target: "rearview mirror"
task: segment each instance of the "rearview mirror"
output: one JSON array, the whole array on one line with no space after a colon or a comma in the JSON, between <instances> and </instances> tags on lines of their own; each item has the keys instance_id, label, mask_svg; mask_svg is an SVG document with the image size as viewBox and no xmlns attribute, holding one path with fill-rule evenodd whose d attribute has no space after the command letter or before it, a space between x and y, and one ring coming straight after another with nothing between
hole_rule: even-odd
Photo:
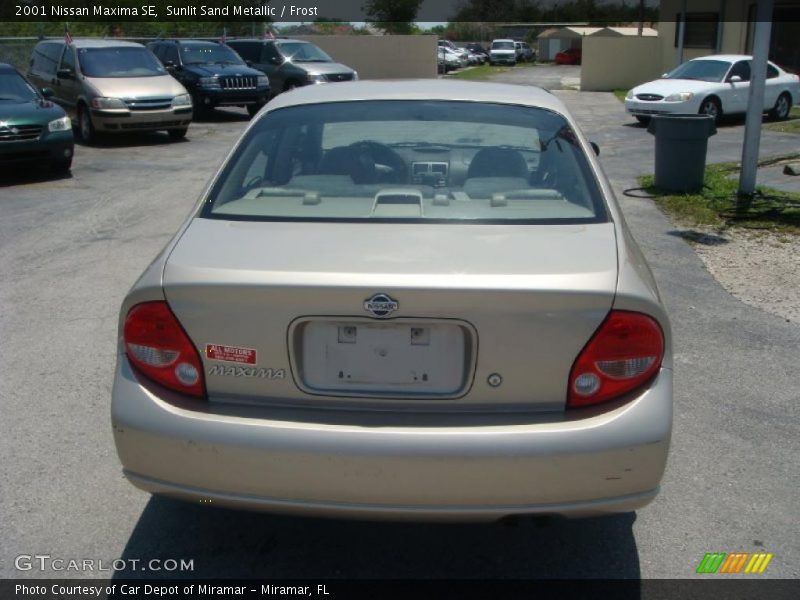
<instances>
[{"instance_id":1,"label":"rearview mirror","mask_svg":"<svg viewBox=\"0 0 800 600\"><path fill-rule=\"evenodd\" d=\"M729 78L729 82L733 83L742 82L742 78L741 77L737 75L734 75Z\"/></svg>"},{"instance_id":2,"label":"rearview mirror","mask_svg":"<svg viewBox=\"0 0 800 600\"><path fill-rule=\"evenodd\" d=\"M600 156L600 150L599 145L595 142L591 141L590 144L596 156Z\"/></svg>"},{"instance_id":3,"label":"rearview mirror","mask_svg":"<svg viewBox=\"0 0 800 600\"><path fill-rule=\"evenodd\" d=\"M50 88L46 87L45 88L41 88L40 91L41 95L45 98L50 98L55 96L55 95L54 91Z\"/></svg>"},{"instance_id":4,"label":"rearview mirror","mask_svg":"<svg viewBox=\"0 0 800 600\"><path fill-rule=\"evenodd\" d=\"M70 79L74 78L74 73L72 69L66 68L58 69L56 74L58 78L65 79Z\"/></svg>"}]
</instances>

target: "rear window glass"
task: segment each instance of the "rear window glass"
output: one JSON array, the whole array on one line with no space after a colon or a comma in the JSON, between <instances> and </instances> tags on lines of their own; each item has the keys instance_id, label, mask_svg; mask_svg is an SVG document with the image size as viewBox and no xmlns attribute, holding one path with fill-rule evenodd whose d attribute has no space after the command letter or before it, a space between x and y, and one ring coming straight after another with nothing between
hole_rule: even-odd
<instances>
[{"instance_id":1,"label":"rear window glass","mask_svg":"<svg viewBox=\"0 0 800 600\"><path fill-rule=\"evenodd\" d=\"M143 47L108 47L104 48L79 48L78 57L82 73L87 77L110 78L135 77L157 76L166 74L165 70L153 54Z\"/></svg>"},{"instance_id":2,"label":"rear window glass","mask_svg":"<svg viewBox=\"0 0 800 600\"><path fill-rule=\"evenodd\" d=\"M258 121L242 141L212 189L203 213L204 217L249 220L345 220L467 222L599 222L607 219L597 182L574 133L562 115L543 109L507 105L441 101L361 101L297 106L276 110Z\"/></svg>"}]
</instances>

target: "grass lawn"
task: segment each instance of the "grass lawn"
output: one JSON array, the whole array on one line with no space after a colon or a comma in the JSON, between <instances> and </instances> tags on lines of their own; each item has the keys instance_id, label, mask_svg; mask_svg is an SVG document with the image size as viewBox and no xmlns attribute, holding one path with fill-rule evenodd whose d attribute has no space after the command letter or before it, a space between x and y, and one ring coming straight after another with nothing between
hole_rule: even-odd
<instances>
[{"instance_id":1,"label":"grass lawn","mask_svg":"<svg viewBox=\"0 0 800 600\"><path fill-rule=\"evenodd\" d=\"M487 63L476 67L462 69L451 73L446 76L449 78L471 80L487 80L498 74L507 72L513 69L532 68L536 65L530 63L520 64L513 67L499 66L492 66Z\"/></svg>"},{"instance_id":2,"label":"grass lawn","mask_svg":"<svg viewBox=\"0 0 800 600\"><path fill-rule=\"evenodd\" d=\"M702 190L696 193L674 194L663 192L654 186L654 179L652 175L641 177L640 184L648 194L652 195L658 206L680 224L688 226L704 226L721 230L731 227L771 230L800 235L800 194L785 192L762 186L757 186L757 193L750 203L737 210L738 164L734 163L708 165L705 175L705 184ZM800 158L799 154L781 160ZM776 161L767 161L760 164L769 164Z\"/></svg>"},{"instance_id":3,"label":"grass lawn","mask_svg":"<svg viewBox=\"0 0 800 600\"><path fill-rule=\"evenodd\" d=\"M624 102L626 96L628 92L628 90L618 89L613 90L613 92L619 101Z\"/></svg>"},{"instance_id":4,"label":"grass lawn","mask_svg":"<svg viewBox=\"0 0 800 600\"><path fill-rule=\"evenodd\" d=\"M773 131L784 133L795 133L800 134L800 106L793 107L788 120L779 122L764 123L764 128Z\"/></svg>"}]
</instances>

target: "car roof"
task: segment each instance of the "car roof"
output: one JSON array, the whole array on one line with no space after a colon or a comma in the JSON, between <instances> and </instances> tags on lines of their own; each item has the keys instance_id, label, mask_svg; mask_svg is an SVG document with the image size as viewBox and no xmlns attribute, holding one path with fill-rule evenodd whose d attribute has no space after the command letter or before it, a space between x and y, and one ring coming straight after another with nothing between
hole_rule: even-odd
<instances>
[{"instance_id":1,"label":"car roof","mask_svg":"<svg viewBox=\"0 0 800 600\"><path fill-rule=\"evenodd\" d=\"M374 100L417 100L466 101L515 105L544 108L564 115L568 114L566 107L561 101L549 92L539 87L508 84L451 80L427 79L418 80L367 80L339 83L334 85L306 86L295 89L288 93L280 94L267 105L273 110L290 106L331 102L340 102Z\"/></svg>"},{"instance_id":2,"label":"car roof","mask_svg":"<svg viewBox=\"0 0 800 600\"><path fill-rule=\"evenodd\" d=\"M514 42L514 40L513 39L505 38L498 38L492 40L492 43L499 42Z\"/></svg>"},{"instance_id":3,"label":"car roof","mask_svg":"<svg viewBox=\"0 0 800 600\"><path fill-rule=\"evenodd\" d=\"M245 42L257 42L261 43L280 42L290 42L295 43L312 44L309 41L290 38L277 37L277 38L266 39L248 38L241 38L233 40L228 40L228 43Z\"/></svg>"},{"instance_id":4,"label":"car roof","mask_svg":"<svg viewBox=\"0 0 800 600\"><path fill-rule=\"evenodd\" d=\"M693 61L706 60L715 60L729 62L733 63L742 60L752 60L752 55L728 54L717 54L694 58Z\"/></svg>"},{"instance_id":5,"label":"car roof","mask_svg":"<svg viewBox=\"0 0 800 600\"><path fill-rule=\"evenodd\" d=\"M174 39L165 39L161 40L154 40L154 42L169 42L188 45L222 45L222 43L218 41L214 40Z\"/></svg>"},{"instance_id":6,"label":"car roof","mask_svg":"<svg viewBox=\"0 0 800 600\"><path fill-rule=\"evenodd\" d=\"M123 40L113 39L101 39L78 38L73 39L72 46L79 48L91 48L132 47L143 48L144 46L138 43ZM50 41L60 41L58 40L47 40Z\"/></svg>"}]
</instances>

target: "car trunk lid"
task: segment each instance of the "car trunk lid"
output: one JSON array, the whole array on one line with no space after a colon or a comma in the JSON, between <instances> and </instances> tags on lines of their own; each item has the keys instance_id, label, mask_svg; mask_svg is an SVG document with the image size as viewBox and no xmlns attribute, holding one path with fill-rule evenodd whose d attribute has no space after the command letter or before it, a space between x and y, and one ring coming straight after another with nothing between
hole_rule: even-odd
<instances>
[{"instance_id":1,"label":"car trunk lid","mask_svg":"<svg viewBox=\"0 0 800 600\"><path fill-rule=\"evenodd\" d=\"M190 224L166 263L163 286L169 304L202 355L209 400L348 408L442 410L560 410L564 407L568 377L573 361L610 310L616 289L617 257L613 223L578 225L515 225L255 222L197 218Z\"/></svg>"}]
</instances>

